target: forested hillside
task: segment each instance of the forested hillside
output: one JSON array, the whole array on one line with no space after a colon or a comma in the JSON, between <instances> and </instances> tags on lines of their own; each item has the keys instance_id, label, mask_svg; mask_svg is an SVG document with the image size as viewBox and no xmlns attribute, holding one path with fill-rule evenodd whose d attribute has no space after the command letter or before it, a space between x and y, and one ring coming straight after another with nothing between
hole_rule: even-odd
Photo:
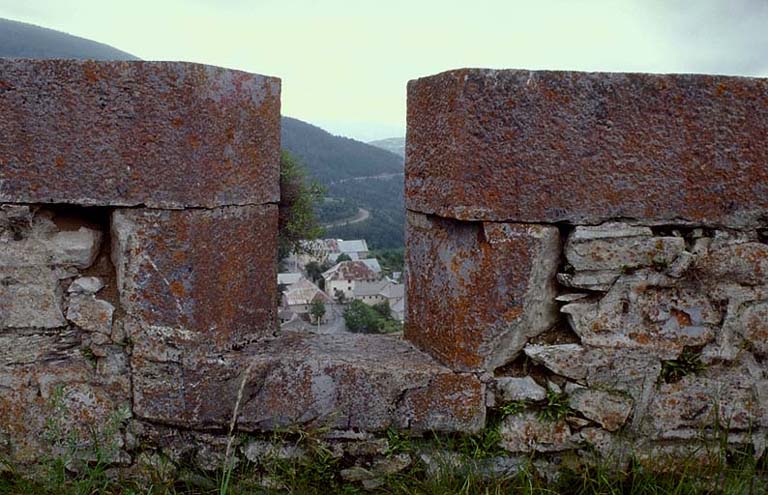
<instances>
[{"instance_id":1,"label":"forested hillside","mask_svg":"<svg viewBox=\"0 0 768 495\"><path fill-rule=\"evenodd\" d=\"M368 210L371 214L370 218L362 222L330 228L327 233L329 237L366 239L372 248L398 248L404 245L404 225L403 158L391 152L351 139L332 135L318 127L293 118L282 117L282 146L301 159L311 176L327 187L330 200L320 208L320 217L325 224L339 220L338 215L347 215L358 207Z\"/></svg>"},{"instance_id":2,"label":"forested hillside","mask_svg":"<svg viewBox=\"0 0 768 495\"><path fill-rule=\"evenodd\" d=\"M0 19L0 58L86 59L107 60L139 60L134 56L107 45L57 31L29 24L4 19Z\"/></svg>"},{"instance_id":3,"label":"forested hillside","mask_svg":"<svg viewBox=\"0 0 768 495\"><path fill-rule=\"evenodd\" d=\"M303 158L313 175L320 181L327 184L337 181L350 178L403 172L403 159L398 155L353 139L333 135L318 127L294 118L282 117L282 147Z\"/></svg>"}]
</instances>

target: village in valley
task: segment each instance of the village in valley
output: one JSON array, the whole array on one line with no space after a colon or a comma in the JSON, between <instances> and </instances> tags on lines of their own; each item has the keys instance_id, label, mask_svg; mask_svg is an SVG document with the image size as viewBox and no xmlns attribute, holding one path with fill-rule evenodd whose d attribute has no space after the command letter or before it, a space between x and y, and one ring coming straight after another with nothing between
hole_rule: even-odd
<instances>
[{"instance_id":1,"label":"village in valley","mask_svg":"<svg viewBox=\"0 0 768 495\"><path fill-rule=\"evenodd\" d=\"M292 254L281 263L278 275L279 302L279 318L282 329L300 330L321 333L353 332L358 333L392 333L401 331L404 317L404 289L402 271L383 269L378 259L372 255L365 240L320 239L302 242L302 252Z\"/></svg>"}]
</instances>

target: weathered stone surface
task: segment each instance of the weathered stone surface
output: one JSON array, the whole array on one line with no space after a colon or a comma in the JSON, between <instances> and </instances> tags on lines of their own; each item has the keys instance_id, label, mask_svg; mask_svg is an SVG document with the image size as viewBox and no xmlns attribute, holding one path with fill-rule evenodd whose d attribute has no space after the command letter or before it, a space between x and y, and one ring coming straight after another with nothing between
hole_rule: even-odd
<instances>
[{"instance_id":1,"label":"weathered stone surface","mask_svg":"<svg viewBox=\"0 0 768 495\"><path fill-rule=\"evenodd\" d=\"M107 424L114 419L119 427L121 409L129 403L130 381L127 376L109 374L111 368L96 367L85 355L77 332L67 331L57 334L39 334L15 332L11 334L0 333L0 436L5 435L9 438L11 458L19 462L37 461L45 454L54 455L72 439L76 440L78 446L77 455L87 455L95 448L94 442L101 442L102 446L113 445L119 449L122 443L120 431L107 431Z\"/></svg>"},{"instance_id":2,"label":"weathered stone surface","mask_svg":"<svg viewBox=\"0 0 768 495\"><path fill-rule=\"evenodd\" d=\"M762 356L768 355L768 301L762 302L747 306L741 313L741 326L744 338L749 344L753 352Z\"/></svg>"},{"instance_id":3,"label":"weathered stone surface","mask_svg":"<svg viewBox=\"0 0 768 495\"><path fill-rule=\"evenodd\" d=\"M152 339L134 348L134 379L134 411L140 417L193 428L222 428L229 424L241 385L244 389L238 416L238 427L245 430L270 430L290 425L371 431L383 431L390 427L415 431L478 431L485 425L484 386L472 375L455 374L408 344L394 337L359 335L322 335L286 332L277 338L261 341L236 352L208 355L160 345Z\"/></svg>"},{"instance_id":4,"label":"weathered stone surface","mask_svg":"<svg viewBox=\"0 0 768 495\"><path fill-rule=\"evenodd\" d=\"M768 211L768 142L763 138L768 132L768 79L694 75L665 75L462 69L412 81L408 84L408 145L406 161L406 205L410 210L465 220L523 222L549 222L596 223L614 218L639 218L652 222L692 222L713 225L758 226L760 216Z\"/></svg>"},{"instance_id":5,"label":"weathered stone surface","mask_svg":"<svg viewBox=\"0 0 768 495\"><path fill-rule=\"evenodd\" d=\"M751 383L735 383L728 374L721 371L716 378L692 375L685 376L677 383L662 384L651 402L643 427L644 433L655 438L699 439L703 430L750 430L757 424L760 416Z\"/></svg>"},{"instance_id":6,"label":"weathered stone surface","mask_svg":"<svg viewBox=\"0 0 768 495\"><path fill-rule=\"evenodd\" d=\"M694 263L699 276L713 281L724 282L731 282L748 286L759 285L768 285L768 245L754 242L727 244L719 248L711 249Z\"/></svg>"},{"instance_id":7,"label":"weathered stone surface","mask_svg":"<svg viewBox=\"0 0 768 495\"><path fill-rule=\"evenodd\" d=\"M137 343L154 331L164 334L164 344L173 350L180 346L198 346L211 349L228 349L265 335L269 335L276 330L276 283L277 206L273 205L239 207L224 207L211 210L198 209L179 211L140 209L116 210L112 218L112 259L117 271L117 282L121 305L126 314L132 338Z\"/></svg>"},{"instance_id":8,"label":"weathered stone surface","mask_svg":"<svg viewBox=\"0 0 768 495\"><path fill-rule=\"evenodd\" d=\"M509 416L503 420L500 429L501 438L500 446L511 452L553 452L565 450L575 447L570 441L571 433L567 423L563 420L553 421L545 421L538 418L535 413L531 412Z\"/></svg>"},{"instance_id":9,"label":"weathered stone surface","mask_svg":"<svg viewBox=\"0 0 768 495\"><path fill-rule=\"evenodd\" d=\"M568 238L565 249L566 260L577 271L590 271L613 270L620 272L624 270L655 265L669 265L685 250L685 240L681 237L654 237L648 227L634 227L618 223L610 223L594 227L576 227L574 231Z\"/></svg>"},{"instance_id":10,"label":"weathered stone surface","mask_svg":"<svg viewBox=\"0 0 768 495\"><path fill-rule=\"evenodd\" d=\"M584 344L601 347L622 348L642 348L655 355L667 359L674 359L685 346L703 346L713 340L722 316L699 287L655 287L646 274L640 272L630 275L622 276L600 301L576 301L565 306L560 310L566 314L571 325Z\"/></svg>"},{"instance_id":11,"label":"weathered stone surface","mask_svg":"<svg viewBox=\"0 0 768 495\"><path fill-rule=\"evenodd\" d=\"M108 302L103 300L97 299L92 295L81 295L77 294L70 297L67 312L67 319L79 327L87 331L94 332L99 332L107 335L111 335L114 306Z\"/></svg>"},{"instance_id":12,"label":"weathered stone surface","mask_svg":"<svg viewBox=\"0 0 768 495\"><path fill-rule=\"evenodd\" d=\"M99 251L102 233L96 230L85 227L81 227L76 231L62 231L55 234L52 240L53 248L52 259L53 265L66 266L72 266L81 269L85 269L92 265Z\"/></svg>"},{"instance_id":13,"label":"weathered stone surface","mask_svg":"<svg viewBox=\"0 0 768 495\"><path fill-rule=\"evenodd\" d=\"M570 407L581 413L586 417L598 423L607 430L612 432L617 430L625 424L631 413L633 401L629 397L603 390L591 389L584 388L575 391L569 398L569 403Z\"/></svg>"},{"instance_id":14,"label":"weathered stone surface","mask_svg":"<svg viewBox=\"0 0 768 495\"><path fill-rule=\"evenodd\" d=\"M500 377L495 379L495 384L496 388L500 393L501 398L506 401L520 401L525 400L538 401L546 399L546 389L538 384L529 376L523 377Z\"/></svg>"},{"instance_id":15,"label":"weathered stone surface","mask_svg":"<svg viewBox=\"0 0 768 495\"><path fill-rule=\"evenodd\" d=\"M24 328L28 327L49 328L54 328L66 325L61 306L61 297L57 275L54 270L46 266L13 268L0 266L0 328Z\"/></svg>"},{"instance_id":16,"label":"weathered stone surface","mask_svg":"<svg viewBox=\"0 0 768 495\"><path fill-rule=\"evenodd\" d=\"M172 62L105 62L58 60L0 60L0 197L0 202L63 203L86 205L139 205L174 208L190 206L208 207L278 202L280 87L279 79L203 65Z\"/></svg>"},{"instance_id":17,"label":"weathered stone surface","mask_svg":"<svg viewBox=\"0 0 768 495\"><path fill-rule=\"evenodd\" d=\"M408 314L404 337L454 369L493 369L511 360L522 348L527 340L552 326L556 317L556 311L554 279L559 257L559 232L555 227L494 223L466 223L409 213L407 223L407 251L406 255Z\"/></svg>"},{"instance_id":18,"label":"weathered stone surface","mask_svg":"<svg viewBox=\"0 0 768 495\"><path fill-rule=\"evenodd\" d=\"M537 363L544 365L555 373L592 387L629 393L636 402L645 402L654 388L661 370L660 359L641 349L624 349L594 348L577 344L560 344L558 345L527 345L524 350L527 356Z\"/></svg>"}]
</instances>

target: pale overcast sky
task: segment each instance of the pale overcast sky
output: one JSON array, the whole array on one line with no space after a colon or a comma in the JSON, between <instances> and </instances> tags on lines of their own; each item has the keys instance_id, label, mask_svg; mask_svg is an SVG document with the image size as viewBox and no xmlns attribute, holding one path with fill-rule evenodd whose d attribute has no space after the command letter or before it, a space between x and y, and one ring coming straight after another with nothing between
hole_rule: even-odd
<instances>
[{"instance_id":1,"label":"pale overcast sky","mask_svg":"<svg viewBox=\"0 0 768 495\"><path fill-rule=\"evenodd\" d=\"M218 65L282 77L283 83L283 113L320 125L334 133L367 140L405 134L405 91L407 80L452 68L471 67L669 72L703 72L768 76L768 0L422 0L0 0L0 17L28 22L103 42L147 60L184 60Z\"/></svg>"}]
</instances>

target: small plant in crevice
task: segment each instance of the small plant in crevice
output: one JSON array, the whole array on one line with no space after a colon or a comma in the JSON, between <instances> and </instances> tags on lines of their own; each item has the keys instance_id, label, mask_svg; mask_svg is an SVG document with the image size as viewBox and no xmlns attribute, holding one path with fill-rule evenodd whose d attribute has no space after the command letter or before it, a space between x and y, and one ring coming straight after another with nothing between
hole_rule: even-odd
<instances>
[{"instance_id":1,"label":"small plant in crevice","mask_svg":"<svg viewBox=\"0 0 768 495\"><path fill-rule=\"evenodd\" d=\"M518 400L507 403L501 406L499 410L501 415L501 419L502 419L508 416L521 414L528 406L528 402L524 400Z\"/></svg>"},{"instance_id":2,"label":"small plant in crevice","mask_svg":"<svg viewBox=\"0 0 768 495\"><path fill-rule=\"evenodd\" d=\"M567 394L548 388L547 390L545 402L541 407L537 414L538 418L543 421L553 422L564 418L568 415L573 412L569 405Z\"/></svg>"},{"instance_id":3,"label":"small plant in crevice","mask_svg":"<svg viewBox=\"0 0 768 495\"><path fill-rule=\"evenodd\" d=\"M111 412L99 426L91 426L85 434L72 426L69 409L66 403L64 386L59 385L54 388L48 403L49 413L41 436L48 444L48 451L42 462L48 471L49 482L56 486L70 486L75 493L94 493L104 490L111 483L105 472L119 457L121 445L120 430L131 416L130 408L122 406Z\"/></svg>"},{"instance_id":4,"label":"small plant in crevice","mask_svg":"<svg viewBox=\"0 0 768 495\"><path fill-rule=\"evenodd\" d=\"M697 352L690 348L684 348L678 358L674 360L666 360L661 362L661 372L659 376L659 383L674 383L680 381L683 377L687 375L700 373L706 369L706 365L701 360L700 352Z\"/></svg>"}]
</instances>

